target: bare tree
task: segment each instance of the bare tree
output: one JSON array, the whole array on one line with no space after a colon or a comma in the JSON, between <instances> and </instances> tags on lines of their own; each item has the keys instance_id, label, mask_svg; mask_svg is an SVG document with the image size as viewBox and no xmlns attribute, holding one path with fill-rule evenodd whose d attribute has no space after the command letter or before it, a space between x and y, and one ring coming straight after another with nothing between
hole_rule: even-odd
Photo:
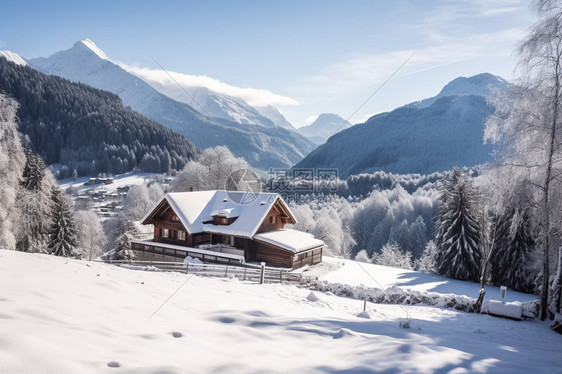
<instances>
[{"instance_id":1,"label":"bare tree","mask_svg":"<svg viewBox=\"0 0 562 374\"><path fill-rule=\"evenodd\" d=\"M244 159L235 157L225 146L218 146L214 148L206 148L197 160L188 162L185 167L179 174L171 187L173 191L189 191L225 189L227 179L231 174L237 170L248 170L249 166Z\"/></svg>"},{"instance_id":2,"label":"bare tree","mask_svg":"<svg viewBox=\"0 0 562 374\"><path fill-rule=\"evenodd\" d=\"M557 225L555 219L560 219L560 212L552 202L553 191L560 190L560 178L562 156L560 148L560 119L562 100L562 3L558 0L540 0L532 2L532 8L540 18L517 48L521 78L518 85L511 88L507 98L497 102L496 113L488 120L485 138L492 140L504 139L508 150L504 165L510 169L510 182L517 178L535 187L536 193L535 215L539 225L539 239L542 252L542 281L540 302L541 310L540 315L541 319L546 319L548 306L551 301L559 312L560 306L562 252L558 256L558 271L551 285L550 280L550 266L551 248L557 234L554 229Z\"/></svg>"},{"instance_id":3,"label":"bare tree","mask_svg":"<svg viewBox=\"0 0 562 374\"><path fill-rule=\"evenodd\" d=\"M90 261L102 253L106 238L100 219L94 211L77 211L74 216L78 239L78 245L79 247Z\"/></svg>"}]
</instances>

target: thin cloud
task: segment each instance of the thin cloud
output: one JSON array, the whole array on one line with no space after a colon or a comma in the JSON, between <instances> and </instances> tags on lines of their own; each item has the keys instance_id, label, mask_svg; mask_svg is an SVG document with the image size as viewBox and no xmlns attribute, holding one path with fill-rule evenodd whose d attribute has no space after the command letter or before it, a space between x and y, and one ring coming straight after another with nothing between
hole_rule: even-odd
<instances>
[{"instance_id":1,"label":"thin cloud","mask_svg":"<svg viewBox=\"0 0 562 374\"><path fill-rule=\"evenodd\" d=\"M318 119L319 115L311 115L313 116L308 116L304 121L304 125L309 125L311 124Z\"/></svg>"},{"instance_id":2,"label":"thin cloud","mask_svg":"<svg viewBox=\"0 0 562 374\"><path fill-rule=\"evenodd\" d=\"M268 90L248 87L236 87L207 76L198 76L175 72L167 72L163 70L140 67L137 65L130 65L119 63L122 68L144 80L158 90L163 90L167 87L177 91L178 82L183 88L198 87L204 87L221 94L224 94L236 98L241 99L253 106L282 105L288 105L292 106L300 104L295 99L274 93Z\"/></svg>"},{"instance_id":3,"label":"thin cloud","mask_svg":"<svg viewBox=\"0 0 562 374\"><path fill-rule=\"evenodd\" d=\"M376 54L359 56L327 66L317 74L303 78L299 83L292 87L293 96L304 97L341 97L345 95L371 89L378 83L383 81L399 66L413 54L414 56L397 76L404 76L460 62L487 56L502 56L509 55L516 41L520 39L525 30L520 29L509 29L498 32L473 35L461 39L455 38L443 38L442 42L425 48L399 50Z\"/></svg>"}]
</instances>

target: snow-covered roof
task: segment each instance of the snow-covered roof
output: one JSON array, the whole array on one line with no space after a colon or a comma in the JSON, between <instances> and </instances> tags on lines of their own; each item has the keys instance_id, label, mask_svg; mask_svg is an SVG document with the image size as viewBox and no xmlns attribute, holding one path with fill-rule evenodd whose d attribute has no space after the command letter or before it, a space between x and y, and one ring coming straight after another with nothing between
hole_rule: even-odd
<instances>
[{"instance_id":1,"label":"snow-covered roof","mask_svg":"<svg viewBox=\"0 0 562 374\"><path fill-rule=\"evenodd\" d=\"M204 232L231 235L242 237L252 238L267 215L276 202L279 202L292 220L296 221L293 214L277 193L263 193L255 194L250 192L216 191L212 191L182 192L166 194L163 200L167 201L187 230L190 234ZM228 218L238 217L234 222L228 225L215 225L210 223L215 215ZM141 220L144 224L154 214L162 202Z\"/></svg>"},{"instance_id":2,"label":"snow-covered roof","mask_svg":"<svg viewBox=\"0 0 562 374\"><path fill-rule=\"evenodd\" d=\"M290 229L282 229L273 231L260 233L255 235L254 239L268 243L282 248L292 252L296 253L320 247L324 245L324 242L315 238L312 234Z\"/></svg>"}]
</instances>

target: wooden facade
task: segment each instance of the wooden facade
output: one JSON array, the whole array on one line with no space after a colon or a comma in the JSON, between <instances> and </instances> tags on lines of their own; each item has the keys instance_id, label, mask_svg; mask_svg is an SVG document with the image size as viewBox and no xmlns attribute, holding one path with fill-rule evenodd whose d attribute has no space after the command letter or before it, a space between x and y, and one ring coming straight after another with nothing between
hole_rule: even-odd
<instances>
[{"instance_id":1,"label":"wooden facade","mask_svg":"<svg viewBox=\"0 0 562 374\"><path fill-rule=\"evenodd\" d=\"M145 259L147 253L142 254L138 252L149 252L156 256L160 255L173 258L180 258L184 253L176 249L173 253L162 248L158 249L158 243L169 245L195 248L205 245L221 244L238 249L244 256L245 262L265 262L270 266L296 268L309 264L319 263L322 259L322 246L305 250L297 253L263 241L231 234L226 228L238 219L244 219L239 217L229 217L217 214L203 223L218 228L225 226L225 232L216 232L221 230L212 229L213 232L202 232L190 233L166 199L165 197L160 203L145 219L142 223L154 225L153 246L135 244L132 249ZM273 204L257 229L255 234L284 229L286 223L295 223L293 216L279 198ZM206 260L214 261L207 257Z\"/></svg>"}]
</instances>

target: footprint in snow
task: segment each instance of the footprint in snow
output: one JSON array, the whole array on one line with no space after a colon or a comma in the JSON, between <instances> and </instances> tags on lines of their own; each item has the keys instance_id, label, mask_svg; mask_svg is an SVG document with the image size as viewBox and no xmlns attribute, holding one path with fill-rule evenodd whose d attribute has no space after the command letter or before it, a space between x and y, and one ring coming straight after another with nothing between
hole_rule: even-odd
<instances>
[{"instance_id":1,"label":"footprint in snow","mask_svg":"<svg viewBox=\"0 0 562 374\"><path fill-rule=\"evenodd\" d=\"M116 368L120 367L120 364L119 363L114 361L111 361L107 363L107 366L112 368Z\"/></svg>"},{"instance_id":2,"label":"footprint in snow","mask_svg":"<svg viewBox=\"0 0 562 374\"><path fill-rule=\"evenodd\" d=\"M180 338L184 335L180 332L175 331L170 334L175 338Z\"/></svg>"}]
</instances>

